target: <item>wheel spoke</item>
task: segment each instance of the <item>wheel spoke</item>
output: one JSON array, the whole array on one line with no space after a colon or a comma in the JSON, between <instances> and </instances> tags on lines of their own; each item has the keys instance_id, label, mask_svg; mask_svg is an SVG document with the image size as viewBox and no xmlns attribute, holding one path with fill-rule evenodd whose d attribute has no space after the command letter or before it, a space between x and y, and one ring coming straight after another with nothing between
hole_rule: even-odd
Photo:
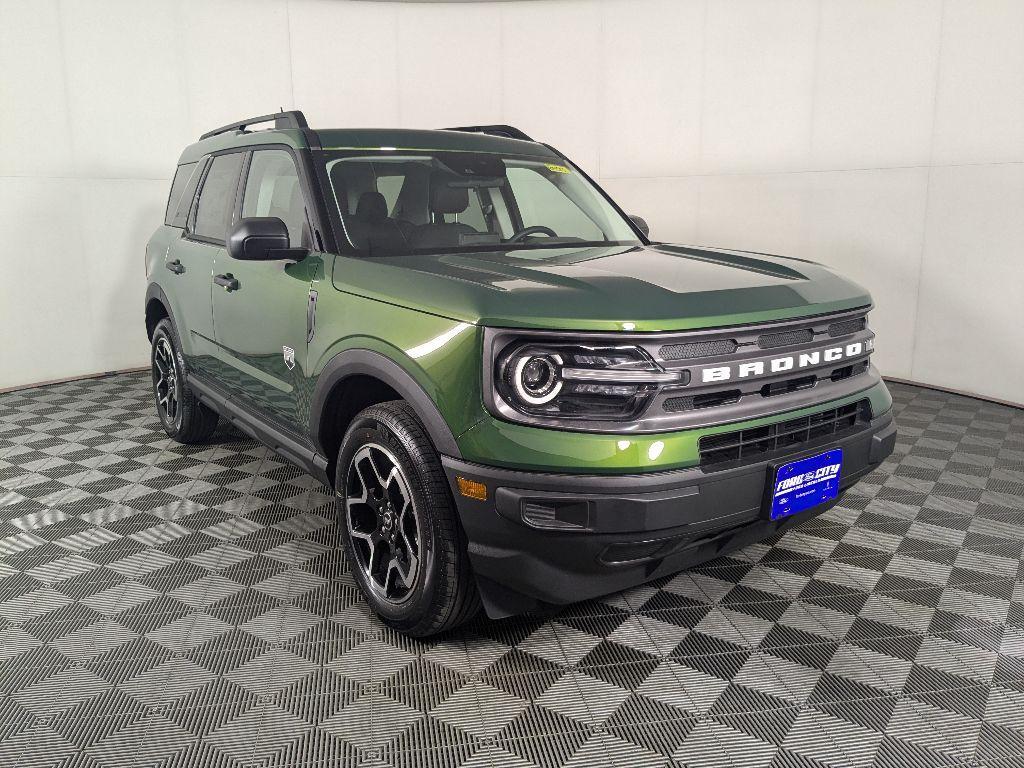
<instances>
[{"instance_id":1,"label":"wheel spoke","mask_svg":"<svg viewBox=\"0 0 1024 768\"><path fill-rule=\"evenodd\" d=\"M154 375L154 386L158 408L165 419L172 422L176 421L178 410L178 385L173 351L167 338L162 336L157 339L153 357Z\"/></svg>"},{"instance_id":2,"label":"wheel spoke","mask_svg":"<svg viewBox=\"0 0 1024 768\"><path fill-rule=\"evenodd\" d=\"M177 390L175 384L172 383L168 385L166 400L167 401L166 408L168 416L172 421L176 419L177 409Z\"/></svg>"},{"instance_id":3,"label":"wheel spoke","mask_svg":"<svg viewBox=\"0 0 1024 768\"><path fill-rule=\"evenodd\" d=\"M364 563L360 562L360 567L362 568L368 579L373 580L372 566L376 558L379 541L372 532L368 533L355 530L350 530L350 534L354 538L365 542L368 552Z\"/></svg>"},{"instance_id":4,"label":"wheel spoke","mask_svg":"<svg viewBox=\"0 0 1024 768\"><path fill-rule=\"evenodd\" d=\"M388 455L378 448L375 451L372 446L368 452L370 458L370 462L375 474L378 486L383 491L387 489L388 483L387 479L396 468L395 464L391 462L392 469L385 475L379 465L379 459L374 458L375 454L382 456L390 462Z\"/></svg>"},{"instance_id":5,"label":"wheel spoke","mask_svg":"<svg viewBox=\"0 0 1024 768\"><path fill-rule=\"evenodd\" d=\"M371 549L376 546L376 539L373 532L368 532L351 529L350 534L354 537L365 541L370 545Z\"/></svg>"},{"instance_id":6,"label":"wheel spoke","mask_svg":"<svg viewBox=\"0 0 1024 768\"><path fill-rule=\"evenodd\" d=\"M413 585L411 578L417 564L416 558L412 557L408 563L403 564L400 559L393 553L388 565L388 577L393 572L401 579L403 588L410 589Z\"/></svg>"},{"instance_id":7,"label":"wheel spoke","mask_svg":"<svg viewBox=\"0 0 1024 768\"><path fill-rule=\"evenodd\" d=\"M351 510L352 505L364 505L367 501L367 492L365 486L363 486L361 495L355 499L350 496L347 496L345 501L347 510Z\"/></svg>"},{"instance_id":8,"label":"wheel spoke","mask_svg":"<svg viewBox=\"0 0 1024 768\"><path fill-rule=\"evenodd\" d=\"M358 469L354 472L349 471L346 486L346 493L345 500L346 508L350 511L353 505L361 505L367 502L369 491L367 486L361 474ZM351 493L356 482L358 483L361 492L359 496L354 498Z\"/></svg>"},{"instance_id":9,"label":"wheel spoke","mask_svg":"<svg viewBox=\"0 0 1024 768\"><path fill-rule=\"evenodd\" d=\"M408 553L411 558L416 558L419 550L418 543L418 532L417 521L411 505L407 500L398 516L398 531ZM410 533L409 528L411 528L412 538L410 538Z\"/></svg>"},{"instance_id":10,"label":"wheel spoke","mask_svg":"<svg viewBox=\"0 0 1024 768\"><path fill-rule=\"evenodd\" d=\"M402 542L403 542L410 561L417 561L418 551L418 542L411 541L404 527L400 530Z\"/></svg>"},{"instance_id":11,"label":"wheel spoke","mask_svg":"<svg viewBox=\"0 0 1024 768\"><path fill-rule=\"evenodd\" d=\"M385 558L391 552L384 552L388 549L376 532L370 538L372 550L368 559L367 558L366 572L371 579L377 583L386 585L387 572L384 568L384 576L381 580L380 575Z\"/></svg>"},{"instance_id":12,"label":"wheel spoke","mask_svg":"<svg viewBox=\"0 0 1024 768\"><path fill-rule=\"evenodd\" d=\"M373 473L373 480L379 482L379 478L371 460L368 455L366 458L361 460L357 458L355 465L356 471L364 490L364 498L369 497L367 496L374 490L377 482L369 481L365 473L365 466L368 462Z\"/></svg>"}]
</instances>

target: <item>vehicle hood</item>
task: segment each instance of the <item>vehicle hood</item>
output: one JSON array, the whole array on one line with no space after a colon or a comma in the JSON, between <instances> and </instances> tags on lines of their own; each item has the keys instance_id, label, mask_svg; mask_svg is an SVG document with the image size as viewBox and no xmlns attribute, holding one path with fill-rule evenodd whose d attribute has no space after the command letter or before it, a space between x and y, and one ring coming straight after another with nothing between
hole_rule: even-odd
<instances>
[{"instance_id":1,"label":"vehicle hood","mask_svg":"<svg viewBox=\"0 0 1024 768\"><path fill-rule=\"evenodd\" d=\"M474 324L508 327L597 330L669 331L784 319L868 306L872 300L865 289L818 264L790 258L730 250L657 244L646 246L589 247L537 249L364 258L338 257L333 270L334 285L341 290Z\"/></svg>"}]
</instances>

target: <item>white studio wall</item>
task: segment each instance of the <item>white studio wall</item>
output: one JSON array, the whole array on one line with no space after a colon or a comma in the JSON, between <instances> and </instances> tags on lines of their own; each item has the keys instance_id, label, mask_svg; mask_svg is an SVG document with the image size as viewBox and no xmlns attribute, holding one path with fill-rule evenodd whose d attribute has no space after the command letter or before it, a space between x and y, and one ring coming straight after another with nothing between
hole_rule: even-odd
<instances>
[{"instance_id":1,"label":"white studio wall","mask_svg":"<svg viewBox=\"0 0 1024 768\"><path fill-rule=\"evenodd\" d=\"M649 219L655 239L774 252L824 262L865 284L875 295L879 366L884 374L1024 403L1024 13L1021 0L534 0L526 2L398 3L338 0L0 0L0 229L8 238L0 256L0 388L148 364L142 317L144 244L161 217L180 149L214 126L281 107L303 109L314 127L386 126L427 127L486 122L508 122L561 148L598 178L627 209Z\"/></svg>"}]
</instances>

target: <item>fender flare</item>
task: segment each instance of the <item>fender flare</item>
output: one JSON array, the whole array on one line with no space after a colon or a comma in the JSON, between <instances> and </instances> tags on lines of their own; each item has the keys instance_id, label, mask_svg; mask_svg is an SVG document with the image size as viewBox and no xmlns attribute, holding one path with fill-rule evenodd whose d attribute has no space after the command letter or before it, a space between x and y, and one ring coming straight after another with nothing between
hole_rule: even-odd
<instances>
[{"instance_id":1,"label":"fender flare","mask_svg":"<svg viewBox=\"0 0 1024 768\"><path fill-rule=\"evenodd\" d=\"M144 305L144 318L146 309L152 300L157 300L162 304L175 328L178 327L176 322L171 304L161 286L155 282L150 282L146 291Z\"/></svg>"},{"instance_id":2,"label":"fender flare","mask_svg":"<svg viewBox=\"0 0 1024 768\"><path fill-rule=\"evenodd\" d=\"M382 354L366 349L348 349L337 354L325 366L319 376L310 402L310 435L318 452L324 453L320 432L321 421L328 398L335 385L352 375L369 375L381 380L393 389L412 406L438 451L443 455L455 458L462 458L453 434L434 402L420 384L401 366Z\"/></svg>"}]
</instances>

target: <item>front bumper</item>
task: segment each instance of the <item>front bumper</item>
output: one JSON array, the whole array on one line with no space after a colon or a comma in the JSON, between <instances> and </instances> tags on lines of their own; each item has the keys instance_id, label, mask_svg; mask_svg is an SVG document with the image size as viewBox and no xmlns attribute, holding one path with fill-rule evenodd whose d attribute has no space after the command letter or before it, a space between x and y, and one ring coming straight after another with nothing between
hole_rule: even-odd
<instances>
[{"instance_id":1,"label":"front bumper","mask_svg":"<svg viewBox=\"0 0 1024 768\"><path fill-rule=\"evenodd\" d=\"M488 615L497 618L596 597L640 584L757 541L813 517L836 503L832 502L774 522L762 512L769 473L774 466L835 447L844 448L841 494L893 452L897 428L889 411L847 436L816 439L758 462L716 472L696 468L645 474L609 475L556 474L518 471L474 464L446 457L442 459L468 540L469 553ZM457 476L486 484L487 500L479 501L458 494Z\"/></svg>"}]
</instances>

